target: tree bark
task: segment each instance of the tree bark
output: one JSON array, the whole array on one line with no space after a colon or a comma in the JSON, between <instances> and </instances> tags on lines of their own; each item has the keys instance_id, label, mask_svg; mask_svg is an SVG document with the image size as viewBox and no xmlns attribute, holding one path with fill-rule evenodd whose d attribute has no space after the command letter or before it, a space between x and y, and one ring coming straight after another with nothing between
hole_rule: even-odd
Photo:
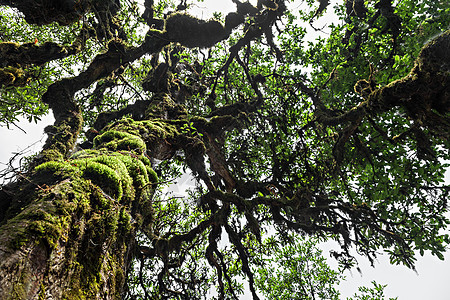
<instances>
[{"instance_id":1,"label":"tree bark","mask_svg":"<svg viewBox=\"0 0 450 300\"><path fill-rule=\"evenodd\" d=\"M125 208L120 208L114 199L108 197L96 186L89 181L72 178L43 188L30 183L17 187L20 191L10 199L14 202L28 202L26 206L18 208L19 212L4 222L0 229L0 299L119 299L126 277L126 273L133 253L133 227Z\"/></svg>"},{"instance_id":2,"label":"tree bark","mask_svg":"<svg viewBox=\"0 0 450 300\"><path fill-rule=\"evenodd\" d=\"M106 132L95 142L100 150L90 150L78 152L75 157L65 160L57 157L36 167L31 175L23 178L17 183L6 187L1 191L0 202L6 212L2 215L0 233L0 299L45 299L49 298L64 299L115 299L120 298L124 286L128 268L134 255L134 236L138 228L144 229L151 226L151 200L157 176L150 167L150 161L139 152L145 150L145 145L139 137L122 131L112 130ZM151 130L147 130L148 136L152 138L152 143L158 143L158 139ZM132 145L139 145L143 147L133 152L125 149ZM148 126L156 127L147 121ZM167 141L163 137L159 141Z\"/></svg>"}]
</instances>

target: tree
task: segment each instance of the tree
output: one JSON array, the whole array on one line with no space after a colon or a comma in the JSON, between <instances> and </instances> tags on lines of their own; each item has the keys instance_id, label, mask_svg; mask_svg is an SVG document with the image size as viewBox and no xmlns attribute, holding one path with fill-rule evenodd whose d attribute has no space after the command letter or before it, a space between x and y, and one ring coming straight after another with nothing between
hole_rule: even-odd
<instances>
[{"instance_id":1,"label":"tree","mask_svg":"<svg viewBox=\"0 0 450 300\"><path fill-rule=\"evenodd\" d=\"M18 178L0 189L0 294L2 299L70 298L81 299L133 297L190 299L201 298L216 284L219 299L236 298L242 287L241 278L246 276L253 298L258 300L253 269L262 263L257 257L264 251L262 239L275 231L280 238L294 232L338 241L341 246L333 255L347 266L352 266L352 247L372 261L378 249L388 252L392 262L414 267L415 251L429 251L441 258L450 237L443 233L449 222L446 216L449 187L442 184L450 147L449 91L450 53L449 9L443 1L344 1L331 8L328 1L308 2L309 9L298 10L295 1L274 0L247 2L232 0L237 10L205 21L190 14L191 2L112 0L102 1L2 1L0 46L1 122L10 127L20 114L36 120L50 108L56 123L45 128L48 138L41 152L15 171ZM184 199L161 197L160 188L188 168L199 182L197 189ZM318 40L307 41L307 30L323 31L315 24L326 11L338 18Z\"/></svg>"},{"instance_id":2,"label":"tree","mask_svg":"<svg viewBox=\"0 0 450 300\"><path fill-rule=\"evenodd\" d=\"M344 277L341 272L332 269L327 265L326 260L322 255L322 251L316 247L317 241L313 239L307 239L299 237L294 237L292 243L282 246L284 243L273 238L268 240L266 246L269 250L265 259L265 265L257 269L256 276L257 277L256 284L258 289L262 291L266 299L278 299L282 300L287 299L299 299L303 300L316 299L329 299L336 300L340 299L340 293L335 288ZM275 253L270 256L271 252Z\"/></svg>"},{"instance_id":3,"label":"tree","mask_svg":"<svg viewBox=\"0 0 450 300\"><path fill-rule=\"evenodd\" d=\"M262 292L266 299L293 300L325 299L336 300L343 299L336 287L346 277L341 273L346 266L340 266L338 270L334 270L328 266L325 259L322 255L322 251L317 246L320 242L320 240L296 236L292 236L287 242L278 240L274 237L268 238L264 247L268 250L264 255L264 265L258 268L255 273L258 290ZM361 287L357 290L363 294L354 294L353 298L347 298L347 300L356 299L368 299L372 300L379 299L385 299L384 294L385 285L378 284L372 280L373 288Z\"/></svg>"}]
</instances>

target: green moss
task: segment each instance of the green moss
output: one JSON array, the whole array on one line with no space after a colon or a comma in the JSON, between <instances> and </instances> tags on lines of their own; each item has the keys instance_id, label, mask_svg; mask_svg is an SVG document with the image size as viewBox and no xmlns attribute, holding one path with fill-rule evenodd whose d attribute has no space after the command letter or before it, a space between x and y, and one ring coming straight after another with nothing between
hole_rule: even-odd
<instances>
[{"instance_id":1,"label":"green moss","mask_svg":"<svg viewBox=\"0 0 450 300\"><path fill-rule=\"evenodd\" d=\"M116 271L115 278L116 279L115 282L117 287L122 287L125 283L126 278L124 272L120 266L117 266L115 270ZM122 298L122 296L120 292L120 288L116 288L117 292L116 297L117 299Z\"/></svg>"},{"instance_id":2,"label":"green moss","mask_svg":"<svg viewBox=\"0 0 450 300\"><path fill-rule=\"evenodd\" d=\"M113 195L125 195L131 200L134 196L135 189L142 189L149 181L154 182L158 181L158 177L152 169L150 160L144 155L137 156L133 152L125 151L118 153L105 154L95 157L91 156L98 155L101 151L82 151L75 156L82 158L71 161L71 166L78 168L83 172L83 177L90 179L107 193L113 197ZM104 165L106 169L99 166L91 163L98 163ZM117 176L113 175L113 172L117 173ZM120 188L117 182L120 182ZM120 198L115 198L119 200Z\"/></svg>"},{"instance_id":3,"label":"green moss","mask_svg":"<svg viewBox=\"0 0 450 300\"><path fill-rule=\"evenodd\" d=\"M126 120L128 119L124 119L114 124L113 129L117 131L125 131L137 135L142 136L146 141L151 142L163 138L172 137L178 135L178 130L177 132L176 127L163 121L155 120L134 121L131 123Z\"/></svg>"},{"instance_id":4,"label":"green moss","mask_svg":"<svg viewBox=\"0 0 450 300\"><path fill-rule=\"evenodd\" d=\"M147 171L147 169L142 161L141 161L135 157L130 153L130 155L124 155L118 156L122 161L125 165L128 171L128 172L133 180L133 184L136 189L141 189L148 183L149 179Z\"/></svg>"},{"instance_id":5,"label":"green moss","mask_svg":"<svg viewBox=\"0 0 450 300\"><path fill-rule=\"evenodd\" d=\"M63 161L64 158L62 154L59 152L53 149L49 149L41 152L41 154L44 162L45 161Z\"/></svg>"},{"instance_id":6,"label":"green moss","mask_svg":"<svg viewBox=\"0 0 450 300\"><path fill-rule=\"evenodd\" d=\"M145 152L146 148L144 141L138 136L125 132L114 130L109 130L94 138L94 147L99 148L104 147L110 150L114 151L119 150L123 150L134 151L140 153Z\"/></svg>"},{"instance_id":7,"label":"green moss","mask_svg":"<svg viewBox=\"0 0 450 300\"><path fill-rule=\"evenodd\" d=\"M70 285L64 292L63 299L95 299L103 284L119 289L122 285L125 277L122 270L123 263L122 258L126 250L127 240L133 227L130 212L126 207L118 209L118 203L106 195L89 181L80 177L76 177L45 188L34 191L33 202L5 224L2 229L12 233L11 246L15 249L19 249L23 246L38 243L51 249L58 249L59 245L64 244L65 258L70 269ZM127 173L124 163L114 157L101 157L82 159L83 167L75 167L80 173L95 167L104 168L108 164L120 165L125 171L123 175ZM26 296L27 284L33 283L32 274L29 269L24 269L21 274L21 279L15 284L12 293L12 299L22 299ZM40 172L60 169L61 164L44 163L40 168ZM95 176L99 176L102 171L94 170ZM111 174L105 174L110 180ZM42 286L41 291L46 289Z\"/></svg>"},{"instance_id":8,"label":"green moss","mask_svg":"<svg viewBox=\"0 0 450 300\"><path fill-rule=\"evenodd\" d=\"M142 121L142 124L151 130L155 134L153 135L166 138L169 137L174 137L178 135L179 135L179 133L176 127L163 121L159 121L153 120L155 121Z\"/></svg>"},{"instance_id":9,"label":"green moss","mask_svg":"<svg viewBox=\"0 0 450 300\"><path fill-rule=\"evenodd\" d=\"M145 155L141 155L139 156L139 160L140 160L145 164L143 165L150 166L151 166L151 162L149 158Z\"/></svg>"},{"instance_id":10,"label":"green moss","mask_svg":"<svg viewBox=\"0 0 450 300\"><path fill-rule=\"evenodd\" d=\"M40 288L40 292L38 298L40 300L44 300L46 299L45 294L46 289L45 285L41 282Z\"/></svg>"},{"instance_id":11,"label":"green moss","mask_svg":"<svg viewBox=\"0 0 450 300\"><path fill-rule=\"evenodd\" d=\"M70 284L70 288L64 290L62 297L62 299L75 299L80 300L91 299L95 298L95 295L99 288L97 277L89 274L90 268L75 261L74 261L70 267L74 270L74 273L71 280Z\"/></svg>"},{"instance_id":12,"label":"green moss","mask_svg":"<svg viewBox=\"0 0 450 300\"><path fill-rule=\"evenodd\" d=\"M75 261L72 267L75 271L71 284L72 290L65 295L69 299L80 297L80 299L94 299L96 294L104 283L109 285L115 280L114 273L110 273L110 266L112 265L114 270L122 266L116 263L117 259L116 254L121 257L122 249L121 245L116 243L117 237L125 233L118 233L121 220L120 211L114 206L110 205L110 208L100 212L93 210L86 221L84 234L79 248L83 249L82 256L79 261ZM97 190L93 190L91 196L96 199L91 202L98 202L100 197L105 199L103 201L112 201ZM103 280L106 273L108 277L108 284ZM109 245L106 250L105 245Z\"/></svg>"},{"instance_id":13,"label":"green moss","mask_svg":"<svg viewBox=\"0 0 450 300\"><path fill-rule=\"evenodd\" d=\"M127 232L131 230L131 214L128 212L127 212L125 208L122 208L120 212L118 223L118 227L122 229L125 232Z\"/></svg>"},{"instance_id":14,"label":"green moss","mask_svg":"<svg viewBox=\"0 0 450 300\"><path fill-rule=\"evenodd\" d=\"M98 150L86 149L84 150L78 151L72 154L70 157L72 159L90 158L95 157L102 153L102 152Z\"/></svg>"},{"instance_id":15,"label":"green moss","mask_svg":"<svg viewBox=\"0 0 450 300\"><path fill-rule=\"evenodd\" d=\"M43 175L57 179L72 178L76 175L91 180L94 184L98 186L108 195L119 201L125 194L130 201L134 197L135 189L141 189L150 182L157 182L158 178L156 174L151 168L151 163L148 157L142 154L136 155L134 151L129 151L118 153L108 153L111 150L138 149L138 153L145 150L145 145L139 135L143 135L153 145L152 141L174 138L178 133L175 126L162 121L145 121L137 122L129 118L125 118L115 123L113 128L106 131L94 139L94 144L98 147L106 147L108 150L85 150L74 153L71 157L73 161L52 161L42 164L36 168L37 177L43 177ZM120 130L128 130L134 132L132 134Z\"/></svg>"},{"instance_id":16,"label":"green moss","mask_svg":"<svg viewBox=\"0 0 450 300\"><path fill-rule=\"evenodd\" d=\"M73 117L67 118L61 123L56 126L49 126L45 128L47 132L51 133L51 137L47 142L45 146L46 149L56 151L60 153L64 156L66 155L74 148L77 138L82 126L82 119L81 114L73 114Z\"/></svg>"},{"instance_id":17,"label":"green moss","mask_svg":"<svg viewBox=\"0 0 450 300\"><path fill-rule=\"evenodd\" d=\"M133 180L129 173L129 172L125 164L120 157L123 155L103 155L92 159L92 161L100 163L105 165L113 169L117 173L120 178L120 183L122 188L123 194L130 198L134 196L133 184Z\"/></svg>"},{"instance_id":18,"label":"green moss","mask_svg":"<svg viewBox=\"0 0 450 300\"><path fill-rule=\"evenodd\" d=\"M29 222L28 231L33 232L45 240L51 249L57 248L59 241L63 239L63 232L66 231L69 226L68 217L66 216L62 216L45 211L41 211L33 212L33 217L40 218L30 223Z\"/></svg>"},{"instance_id":19,"label":"green moss","mask_svg":"<svg viewBox=\"0 0 450 300\"><path fill-rule=\"evenodd\" d=\"M140 170L145 168L142 162L134 158L129 158L133 155L136 156L131 152L127 152L124 154L112 153L109 155L102 155L95 157L89 157L83 154L79 155L82 157L88 157L72 161L72 164L80 168L83 172L83 177L90 179L107 193L111 196L118 195L117 192L121 190L120 196L125 195L129 201L134 197L134 186L139 186L148 180L147 174L140 171ZM105 170L96 168L89 167L89 171L86 171L88 167L91 163L98 163L103 165L109 169ZM102 181L103 176L109 174L114 176L106 181ZM115 172L118 177L120 188L116 187L117 178L109 172ZM112 194L109 194L105 189L109 191L116 191ZM101 173L95 175L95 171L101 171ZM137 175L143 175L142 179ZM117 200L122 199L119 196Z\"/></svg>"},{"instance_id":20,"label":"green moss","mask_svg":"<svg viewBox=\"0 0 450 300\"><path fill-rule=\"evenodd\" d=\"M62 179L75 176L78 172L78 168L74 167L71 163L64 161L50 161L39 165L35 169L35 177L41 181L49 177L53 177L55 179Z\"/></svg>"},{"instance_id":21,"label":"green moss","mask_svg":"<svg viewBox=\"0 0 450 300\"><path fill-rule=\"evenodd\" d=\"M110 210L104 215L102 215L102 220L100 221L104 222L101 224L102 230L101 234L106 235L103 238L111 236L116 236L116 232L118 228L119 224L119 213L118 212L115 208Z\"/></svg>"},{"instance_id":22,"label":"green moss","mask_svg":"<svg viewBox=\"0 0 450 300\"><path fill-rule=\"evenodd\" d=\"M156 173L152 168L150 159L146 156L145 155L141 155L140 157L139 155L139 160L143 162L145 166L148 176L150 182L158 182L158 177Z\"/></svg>"},{"instance_id":23,"label":"green moss","mask_svg":"<svg viewBox=\"0 0 450 300\"><path fill-rule=\"evenodd\" d=\"M155 183L159 181L159 179L157 174L151 167L146 165L146 167L149 179L150 182Z\"/></svg>"},{"instance_id":24,"label":"green moss","mask_svg":"<svg viewBox=\"0 0 450 300\"><path fill-rule=\"evenodd\" d=\"M145 114L146 119L158 119L162 118L168 114L175 109L177 105L172 99L166 92L153 93L155 94L151 97L151 102L146 109ZM155 82L154 78L150 79ZM165 85L170 86L170 84L168 83ZM148 85L150 83L144 82ZM161 84L158 82L157 80L158 84ZM169 82L169 80L166 81Z\"/></svg>"},{"instance_id":25,"label":"green moss","mask_svg":"<svg viewBox=\"0 0 450 300\"><path fill-rule=\"evenodd\" d=\"M27 297L27 290L30 290L30 278L32 278L33 274L28 270L24 270L21 274L20 278L19 278L18 282L15 283L14 286L12 293L9 297L8 300L22 299L26 299Z\"/></svg>"},{"instance_id":26,"label":"green moss","mask_svg":"<svg viewBox=\"0 0 450 300\"><path fill-rule=\"evenodd\" d=\"M169 122L161 120L156 120L134 121L128 118L125 118L108 126L102 134L94 139L94 143L97 148L105 147L111 150L123 150L132 151L139 154L145 153L145 148L149 154L158 149L153 149L156 145L160 145L162 143L168 143L168 145L180 135L175 124L170 124ZM133 151L135 148L129 145L123 147L124 143L111 140L117 137L126 140L125 135L130 139L137 139L140 146L139 151ZM147 146L144 148L144 143L144 139Z\"/></svg>"},{"instance_id":27,"label":"green moss","mask_svg":"<svg viewBox=\"0 0 450 300\"><path fill-rule=\"evenodd\" d=\"M116 171L106 165L93 161L88 160L83 171L83 177L90 179L93 183L102 188L104 192L115 199L120 200L122 196L123 192L121 181L120 177Z\"/></svg>"},{"instance_id":28,"label":"green moss","mask_svg":"<svg viewBox=\"0 0 450 300\"><path fill-rule=\"evenodd\" d=\"M31 236L35 241L44 240L46 244L52 249L57 247L60 240L65 241L66 237L63 233L67 231L70 226L70 217L71 213L77 210L78 205L68 199L70 194L63 194L65 190L58 187L53 190L45 190L39 194L33 204L29 205L19 214L7 222L7 227L14 229L15 237L12 241L12 248L17 249L31 241ZM60 185L65 186L69 182L65 182Z\"/></svg>"},{"instance_id":29,"label":"green moss","mask_svg":"<svg viewBox=\"0 0 450 300\"><path fill-rule=\"evenodd\" d=\"M7 86L11 86L9 85L18 86L23 86L27 84L29 80L29 76L27 76L21 68L10 67L6 67L4 68L0 68L0 88L2 85Z\"/></svg>"},{"instance_id":30,"label":"green moss","mask_svg":"<svg viewBox=\"0 0 450 300\"><path fill-rule=\"evenodd\" d=\"M137 122L126 118L111 125L108 130L95 138L94 143L101 150L84 150L73 154L70 161L64 161L57 149L49 150L48 159L52 160L35 167L35 178L68 179L52 185L36 187L34 179L29 188L37 193L30 208L21 211L11 224L11 229L18 228L14 241L16 249L36 241L41 242L53 249L62 243L73 245L73 250L67 247L65 256L70 258L70 267L74 270L71 274L71 287L64 293L64 298L73 299L93 299L104 283L104 275L108 274L108 286L122 286L125 280L121 260L126 250L129 239L136 225L150 226L153 214L151 202L153 191L151 183L158 181L158 177L151 167L151 160L144 155L146 148L143 138L151 145L167 141L178 136L177 126L163 121L145 121ZM131 217L130 206L123 202L125 194L135 207L139 207L140 215ZM78 257L80 248L82 257ZM141 219L138 223L133 219ZM105 253L105 245L109 246ZM121 203L115 200L123 199ZM123 151L111 153L118 150Z\"/></svg>"}]
</instances>

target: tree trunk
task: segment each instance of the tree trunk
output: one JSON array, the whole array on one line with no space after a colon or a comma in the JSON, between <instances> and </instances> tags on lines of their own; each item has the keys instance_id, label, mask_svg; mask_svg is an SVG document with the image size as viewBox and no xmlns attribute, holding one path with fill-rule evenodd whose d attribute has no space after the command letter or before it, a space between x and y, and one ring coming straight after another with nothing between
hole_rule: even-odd
<instances>
[{"instance_id":1,"label":"tree trunk","mask_svg":"<svg viewBox=\"0 0 450 300\"><path fill-rule=\"evenodd\" d=\"M8 221L4 220L0 230L0 299L112 299L119 298L126 276L132 253L133 228L129 212L88 180L79 178L68 178L45 188L36 184L30 183L19 186L12 196L7 193L2 193L2 201L20 202L25 205L9 212Z\"/></svg>"},{"instance_id":2,"label":"tree trunk","mask_svg":"<svg viewBox=\"0 0 450 300\"><path fill-rule=\"evenodd\" d=\"M152 214L151 198L158 179L151 167L150 159L146 156L147 150L157 157L169 156L174 151L167 145L175 145L177 132L174 126L162 121L136 121L126 118L109 126L93 140L94 148L77 152L67 159L62 159L61 153L48 148L34 160L41 162L30 174L25 175L17 182L4 187L0 194L1 215L0 238L0 299L115 299L120 298L124 288L128 269L135 252L134 238L137 230L151 232Z\"/></svg>"},{"instance_id":3,"label":"tree trunk","mask_svg":"<svg viewBox=\"0 0 450 300\"><path fill-rule=\"evenodd\" d=\"M138 157L135 153L126 151L111 152L104 149L100 151L81 151L76 158L67 161L59 160L47 162L36 167L32 176L2 190L0 200L4 212L1 219L0 236L0 299L64 299L115 299L120 297L134 250L134 236L137 228L148 226L151 222L151 201L153 184L157 179L144 156Z\"/></svg>"}]
</instances>

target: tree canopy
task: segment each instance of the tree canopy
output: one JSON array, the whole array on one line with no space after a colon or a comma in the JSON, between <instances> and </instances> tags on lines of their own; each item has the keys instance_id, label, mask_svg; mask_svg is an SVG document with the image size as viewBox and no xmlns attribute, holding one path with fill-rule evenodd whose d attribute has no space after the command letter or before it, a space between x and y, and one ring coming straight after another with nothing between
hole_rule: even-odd
<instances>
[{"instance_id":1,"label":"tree canopy","mask_svg":"<svg viewBox=\"0 0 450 300\"><path fill-rule=\"evenodd\" d=\"M450 158L450 9L446 1L402 0L365 1L361 0L330 1L261 0L248 2L233 0L235 10L205 19L194 12L202 1L69 0L15 1L0 0L0 121L3 127L15 124L20 115L36 122L50 110L56 123L45 128L48 138L41 152L13 171L17 178L0 189L0 299L70 298L187 299L203 298L215 285L218 299L235 299L242 290L242 277L247 280L254 300L265 288L261 282L267 251L281 249L286 242L294 245L288 251L302 253L292 233L337 241L341 247L331 253L345 268L354 266L353 249L372 261L380 250L388 253L392 262L413 268L417 253L428 251L442 259L450 238L446 235L449 189L442 180ZM168 185L187 172L193 174L198 185L181 198L165 194ZM320 26L323 18L331 20Z\"/></svg>"}]
</instances>

